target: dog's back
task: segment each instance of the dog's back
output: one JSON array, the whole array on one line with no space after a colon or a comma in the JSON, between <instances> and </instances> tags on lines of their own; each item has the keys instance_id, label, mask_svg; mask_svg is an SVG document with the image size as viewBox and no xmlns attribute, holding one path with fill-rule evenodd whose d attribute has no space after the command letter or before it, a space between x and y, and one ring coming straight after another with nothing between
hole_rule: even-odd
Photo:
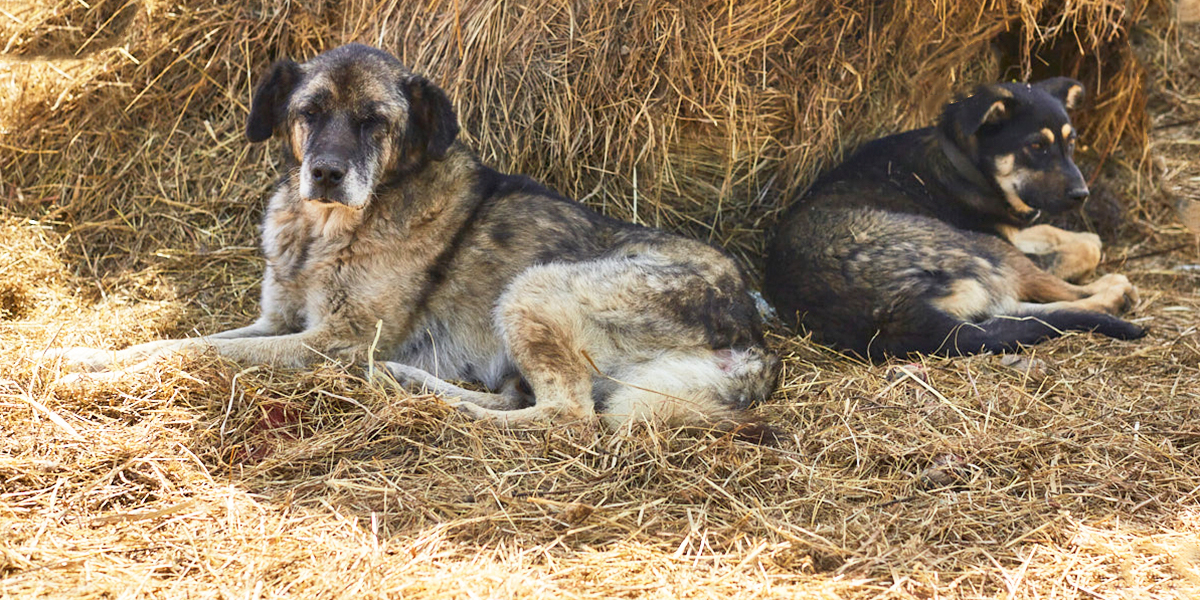
<instances>
[{"instance_id":1,"label":"dog's back","mask_svg":"<svg viewBox=\"0 0 1200 600\"><path fill-rule=\"evenodd\" d=\"M508 291L514 280L535 266L548 278L560 267L583 263L647 269L653 286L616 279L603 266L565 301L589 304L589 319L602 326L624 345L653 347L704 344L713 349L762 346L761 324L739 267L726 255L708 244L603 216L523 176L503 174L470 160L464 160L455 178L475 181L472 192L450 205L464 217L451 235L444 229L430 232L419 244L443 247L427 269L431 281L419 304L413 307L417 331L393 355L395 360L452 378L476 379L493 388L516 368L496 359L503 351L492 313L507 292L510 302L520 303L525 299ZM435 337L427 332L442 332L440 351L432 348ZM452 168L453 157L440 168ZM567 288L566 276L557 286ZM481 371L480 364L494 365ZM605 296L603 303L592 296Z\"/></svg>"}]
</instances>

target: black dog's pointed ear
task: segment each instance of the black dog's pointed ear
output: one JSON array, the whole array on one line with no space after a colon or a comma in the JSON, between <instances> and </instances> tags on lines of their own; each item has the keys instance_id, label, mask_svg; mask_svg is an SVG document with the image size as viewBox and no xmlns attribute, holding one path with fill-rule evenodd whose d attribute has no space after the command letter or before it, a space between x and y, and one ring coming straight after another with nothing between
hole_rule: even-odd
<instances>
[{"instance_id":1,"label":"black dog's pointed ear","mask_svg":"<svg viewBox=\"0 0 1200 600\"><path fill-rule=\"evenodd\" d=\"M1074 110L1082 105L1085 95L1085 88L1079 81L1066 77L1054 77L1033 84L1061 101L1067 110Z\"/></svg>"},{"instance_id":2,"label":"black dog's pointed ear","mask_svg":"<svg viewBox=\"0 0 1200 600\"><path fill-rule=\"evenodd\" d=\"M404 162L411 164L420 164L425 158L442 161L459 133L459 127L452 103L441 89L423 77L413 75L405 79L400 83L409 102L409 128L404 137Z\"/></svg>"},{"instance_id":3,"label":"black dog's pointed ear","mask_svg":"<svg viewBox=\"0 0 1200 600\"><path fill-rule=\"evenodd\" d=\"M961 144L973 137L981 127L991 124L998 124L1011 117L1016 107L1016 100L1011 92L997 85L984 85L976 88L972 95L948 105L942 115L941 124L947 135Z\"/></svg>"},{"instance_id":4,"label":"black dog's pointed ear","mask_svg":"<svg viewBox=\"0 0 1200 600\"><path fill-rule=\"evenodd\" d=\"M246 136L252 142L256 143L268 140L283 123L288 99L301 77L301 67L294 61L285 59L274 63L265 77L259 84L254 93L246 125Z\"/></svg>"}]
</instances>

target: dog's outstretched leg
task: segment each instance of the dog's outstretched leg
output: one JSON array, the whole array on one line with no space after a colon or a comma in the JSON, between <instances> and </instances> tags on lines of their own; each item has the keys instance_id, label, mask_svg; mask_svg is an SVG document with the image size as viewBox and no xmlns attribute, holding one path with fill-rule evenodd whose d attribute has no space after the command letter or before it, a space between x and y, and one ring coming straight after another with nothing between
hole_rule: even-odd
<instances>
[{"instance_id":1,"label":"dog's outstretched leg","mask_svg":"<svg viewBox=\"0 0 1200 600\"><path fill-rule=\"evenodd\" d=\"M390 374L404 387L412 392L426 391L442 398L457 408L477 418L474 409L481 408L499 411L509 411L518 407L522 397L515 389L508 393L494 393L474 391L449 383L422 369L394 362L384 362L383 364Z\"/></svg>"}]
</instances>

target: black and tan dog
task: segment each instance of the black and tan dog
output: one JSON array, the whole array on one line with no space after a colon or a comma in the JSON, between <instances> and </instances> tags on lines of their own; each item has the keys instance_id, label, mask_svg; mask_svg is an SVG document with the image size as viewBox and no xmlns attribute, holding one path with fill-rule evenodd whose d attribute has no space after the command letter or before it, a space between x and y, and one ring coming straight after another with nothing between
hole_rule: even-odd
<instances>
[{"instance_id":1,"label":"black and tan dog","mask_svg":"<svg viewBox=\"0 0 1200 600\"><path fill-rule=\"evenodd\" d=\"M764 348L759 319L738 266L719 250L702 243L604 217L524 177L501 174L485 166L455 138L460 130L451 104L441 89L409 71L388 53L361 45L346 45L304 62L279 61L255 91L246 130L251 142L282 138L287 169L270 201L262 228L266 265L260 317L253 325L203 338L152 342L115 352L72 348L54 353L79 367L100 371L170 352L212 349L236 361L298 367L327 355L361 362L373 343L391 371L404 384L432 389L472 416L515 425L536 420L600 417L612 423L638 417L672 423L708 423L729 418L773 392L781 362ZM478 382L493 392L471 391L445 380Z\"/></svg>"},{"instance_id":2,"label":"black and tan dog","mask_svg":"<svg viewBox=\"0 0 1200 600\"><path fill-rule=\"evenodd\" d=\"M953 355L1008 350L1060 335L1065 331L1093 331L1125 340L1142 336L1143 329L1114 316L1136 302L1136 290L1123 275L1109 274L1085 286L1067 283L1091 273L1101 259L1099 237L1033 224L1041 213L1055 213L1077 205L1089 194L1085 181L1072 159L1076 136L1067 114L1082 99L1083 87L1073 79L1055 78L1035 84L997 84L981 86L971 96L946 106L937 125L874 140L820 180L787 212L774 233L765 267L764 293L789 323L802 325L823 342L871 358L915 352Z\"/></svg>"}]
</instances>

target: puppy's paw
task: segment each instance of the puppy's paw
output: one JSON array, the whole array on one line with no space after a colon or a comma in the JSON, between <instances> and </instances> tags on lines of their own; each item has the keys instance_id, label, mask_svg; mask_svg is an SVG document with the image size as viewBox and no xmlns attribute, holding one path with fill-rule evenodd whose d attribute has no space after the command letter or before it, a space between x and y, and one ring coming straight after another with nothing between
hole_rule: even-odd
<instances>
[{"instance_id":1,"label":"puppy's paw","mask_svg":"<svg viewBox=\"0 0 1200 600\"><path fill-rule=\"evenodd\" d=\"M1070 241L1062 245L1058 251L1058 259L1055 271L1058 276L1069 281L1077 281L1093 271L1099 264L1102 257L1102 243L1099 236L1093 233L1073 233Z\"/></svg>"},{"instance_id":2,"label":"puppy's paw","mask_svg":"<svg viewBox=\"0 0 1200 600\"><path fill-rule=\"evenodd\" d=\"M1098 234L1090 232L1075 232L1074 235L1076 242L1091 247L1096 255L1098 260L1099 255L1102 251L1103 247L1101 239Z\"/></svg>"},{"instance_id":3,"label":"puppy's paw","mask_svg":"<svg viewBox=\"0 0 1200 600\"><path fill-rule=\"evenodd\" d=\"M1095 309L1114 315L1124 313L1137 305L1139 297L1136 287L1130 282L1126 276L1119 274L1107 274L1084 287L1093 295L1088 299Z\"/></svg>"},{"instance_id":4,"label":"puppy's paw","mask_svg":"<svg viewBox=\"0 0 1200 600\"><path fill-rule=\"evenodd\" d=\"M58 348L48 350L43 356L43 360L49 363L59 363L64 370L79 372L94 372L108 370L115 361L115 352L111 351L80 347Z\"/></svg>"}]
</instances>

